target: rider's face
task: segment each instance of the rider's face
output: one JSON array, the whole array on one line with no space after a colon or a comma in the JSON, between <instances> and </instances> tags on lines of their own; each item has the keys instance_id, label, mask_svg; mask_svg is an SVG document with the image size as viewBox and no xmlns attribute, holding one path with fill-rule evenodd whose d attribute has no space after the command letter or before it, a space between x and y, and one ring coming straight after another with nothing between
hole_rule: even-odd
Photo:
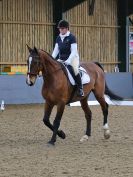
<instances>
[{"instance_id":1,"label":"rider's face","mask_svg":"<svg viewBox=\"0 0 133 177\"><path fill-rule=\"evenodd\" d=\"M68 29L69 28L60 27L62 28L59 28L60 33L63 35L67 33Z\"/></svg>"}]
</instances>

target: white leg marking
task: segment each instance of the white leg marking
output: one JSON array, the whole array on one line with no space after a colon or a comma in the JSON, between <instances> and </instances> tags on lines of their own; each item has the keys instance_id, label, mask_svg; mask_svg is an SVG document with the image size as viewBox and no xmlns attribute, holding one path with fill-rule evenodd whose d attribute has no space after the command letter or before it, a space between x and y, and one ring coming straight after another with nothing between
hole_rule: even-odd
<instances>
[{"instance_id":1,"label":"white leg marking","mask_svg":"<svg viewBox=\"0 0 133 177\"><path fill-rule=\"evenodd\" d=\"M110 128L109 127L107 123L103 126L104 131L105 130Z\"/></svg>"},{"instance_id":2,"label":"white leg marking","mask_svg":"<svg viewBox=\"0 0 133 177\"><path fill-rule=\"evenodd\" d=\"M108 124L106 124L103 126L104 132L104 137L105 139L109 139L110 137L110 132Z\"/></svg>"}]
</instances>

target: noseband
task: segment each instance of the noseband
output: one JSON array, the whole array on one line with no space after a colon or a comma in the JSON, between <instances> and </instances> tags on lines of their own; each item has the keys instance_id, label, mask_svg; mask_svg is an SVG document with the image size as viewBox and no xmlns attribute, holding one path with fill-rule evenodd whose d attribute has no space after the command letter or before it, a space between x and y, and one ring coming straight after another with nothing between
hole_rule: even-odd
<instances>
[{"instance_id":1,"label":"noseband","mask_svg":"<svg viewBox=\"0 0 133 177\"><path fill-rule=\"evenodd\" d=\"M40 74L38 73L32 73L34 72L30 73L32 72L27 72L27 75L36 76Z\"/></svg>"}]
</instances>

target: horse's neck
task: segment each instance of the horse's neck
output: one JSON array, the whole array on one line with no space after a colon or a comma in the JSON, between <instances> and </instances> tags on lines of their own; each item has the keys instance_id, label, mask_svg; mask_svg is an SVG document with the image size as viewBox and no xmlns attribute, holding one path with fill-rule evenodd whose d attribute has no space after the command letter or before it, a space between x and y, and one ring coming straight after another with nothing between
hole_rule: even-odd
<instances>
[{"instance_id":1,"label":"horse's neck","mask_svg":"<svg viewBox=\"0 0 133 177\"><path fill-rule=\"evenodd\" d=\"M42 55L43 65L44 72L45 78L47 75L53 77L54 76L53 72L54 74L58 69L59 71L60 65L53 59L52 59L50 55L43 51L44 52L40 55Z\"/></svg>"}]
</instances>

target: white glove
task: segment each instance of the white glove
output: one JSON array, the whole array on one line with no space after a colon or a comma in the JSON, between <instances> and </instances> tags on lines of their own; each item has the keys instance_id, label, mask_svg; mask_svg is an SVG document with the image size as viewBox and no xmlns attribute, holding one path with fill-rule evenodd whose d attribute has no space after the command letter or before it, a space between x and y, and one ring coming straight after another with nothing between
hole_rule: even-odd
<instances>
[{"instance_id":1,"label":"white glove","mask_svg":"<svg viewBox=\"0 0 133 177\"><path fill-rule=\"evenodd\" d=\"M60 59L57 60L57 61L62 63L63 61Z\"/></svg>"},{"instance_id":2,"label":"white glove","mask_svg":"<svg viewBox=\"0 0 133 177\"><path fill-rule=\"evenodd\" d=\"M70 65L70 61L68 60L67 59L64 63L67 65Z\"/></svg>"}]
</instances>

